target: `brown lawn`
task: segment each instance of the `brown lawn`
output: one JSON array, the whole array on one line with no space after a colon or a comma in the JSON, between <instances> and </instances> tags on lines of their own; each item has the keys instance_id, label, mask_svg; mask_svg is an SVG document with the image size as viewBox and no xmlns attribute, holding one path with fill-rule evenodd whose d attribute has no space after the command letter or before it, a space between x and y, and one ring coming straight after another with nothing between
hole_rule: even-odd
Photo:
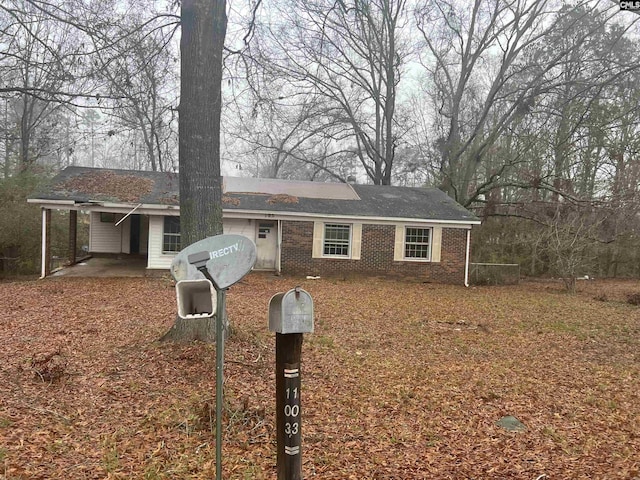
<instances>
[{"instance_id":1,"label":"brown lawn","mask_svg":"<svg viewBox=\"0 0 640 480\"><path fill-rule=\"evenodd\" d=\"M226 346L224 479L275 479L274 336L267 331L267 302L273 294L300 285L314 297L316 333L305 335L302 371L303 470L306 479L640 479L640 308L623 302L627 294L640 292L640 281L580 283L578 295L566 295L558 284L532 283L507 287L459 287L370 280L309 280L253 274L229 291L228 306L234 333ZM213 479L215 470L215 429L212 423L215 385L215 348L208 344L162 344L155 341L172 325L175 308L174 287L168 279L68 279L0 283L0 479ZM495 423L506 415L516 416L527 428L522 432L509 432Z\"/></svg>"}]
</instances>

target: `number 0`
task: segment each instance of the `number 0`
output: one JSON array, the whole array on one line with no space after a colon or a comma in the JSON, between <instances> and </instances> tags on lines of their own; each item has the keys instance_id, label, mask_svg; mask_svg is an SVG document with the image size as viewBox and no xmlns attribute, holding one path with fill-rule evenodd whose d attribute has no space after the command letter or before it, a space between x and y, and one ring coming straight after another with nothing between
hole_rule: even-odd
<instances>
[{"instance_id":1,"label":"number 0","mask_svg":"<svg viewBox=\"0 0 640 480\"><path fill-rule=\"evenodd\" d=\"M289 405L285 405L284 408L284 412L285 416L291 416L295 417L298 416L300 409L299 405L292 405L294 406Z\"/></svg>"}]
</instances>

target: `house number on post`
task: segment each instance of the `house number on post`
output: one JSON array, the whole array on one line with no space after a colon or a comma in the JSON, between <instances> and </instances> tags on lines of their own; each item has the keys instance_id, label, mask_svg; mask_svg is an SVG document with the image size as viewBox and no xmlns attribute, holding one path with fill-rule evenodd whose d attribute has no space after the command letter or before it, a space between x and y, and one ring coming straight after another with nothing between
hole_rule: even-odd
<instances>
[{"instance_id":1,"label":"house number on post","mask_svg":"<svg viewBox=\"0 0 640 480\"><path fill-rule=\"evenodd\" d=\"M303 333L313 333L313 301L309 293L298 287L289 291L274 295L269 302L269 330L276 333L276 418L277 440L277 480L302 480L301 426L301 404L300 400L301 384L300 370Z\"/></svg>"},{"instance_id":2,"label":"house number on post","mask_svg":"<svg viewBox=\"0 0 640 480\"><path fill-rule=\"evenodd\" d=\"M285 364L283 373L284 379L285 394L283 411L284 417L284 452L286 455L293 456L300 454L301 438L301 418L300 395L300 371L299 364Z\"/></svg>"}]
</instances>

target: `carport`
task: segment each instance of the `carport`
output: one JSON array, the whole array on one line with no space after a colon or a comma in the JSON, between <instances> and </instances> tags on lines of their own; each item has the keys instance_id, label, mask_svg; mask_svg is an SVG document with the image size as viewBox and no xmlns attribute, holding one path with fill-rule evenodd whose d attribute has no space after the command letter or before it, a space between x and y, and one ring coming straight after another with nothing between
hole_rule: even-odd
<instances>
[{"instance_id":1,"label":"carport","mask_svg":"<svg viewBox=\"0 0 640 480\"><path fill-rule=\"evenodd\" d=\"M131 256L126 258L120 257L92 257L71 265L62 268L52 273L51 276L78 277L142 277L149 276L150 271L146 269L147 262L145 257L135 257Z\"/></svg>"}]
</instances>

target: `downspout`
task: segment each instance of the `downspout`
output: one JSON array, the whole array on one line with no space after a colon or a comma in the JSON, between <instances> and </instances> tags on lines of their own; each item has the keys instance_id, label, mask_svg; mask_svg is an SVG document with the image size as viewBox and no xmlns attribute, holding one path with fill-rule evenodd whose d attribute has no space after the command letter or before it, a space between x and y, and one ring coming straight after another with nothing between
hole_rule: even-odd
<instances>
[{"instance_id":1,"label":"downspout","mask_svg":"<svg viewBox=\"0 0 640 480\"><path fill-rule=\"evenodd\" d=\"M41 275L40 279L44 279L46 276L46 264L47 260L46 257L48 253L46 248L47 242L47 235L46 214L46 210L43 206L41 209L42 215L42 225L41 248Z\"/></svg>"},{"instance_id":2,"label":"downspout","mask_svg":"<svg viewBox=\"0 0 640 480\"><path fill-rule=\"evenodd\" d=\"M469 271L470 249L470 235L471 229L468 229L467 232L466 251L465 266L464 287L469 287Z\"/></svg>"},{"instance_id":3,"label":"downspout","mask_svg":"<svg viewBox=\"0 0 640 480\"><path fill-rule=\"evenodd\" d=\"M282 222L281 220L277 220L277 246L276 267L276 271L279 276L281 272L281 255L282 233Z\"/></svg>"}]
</instances>

